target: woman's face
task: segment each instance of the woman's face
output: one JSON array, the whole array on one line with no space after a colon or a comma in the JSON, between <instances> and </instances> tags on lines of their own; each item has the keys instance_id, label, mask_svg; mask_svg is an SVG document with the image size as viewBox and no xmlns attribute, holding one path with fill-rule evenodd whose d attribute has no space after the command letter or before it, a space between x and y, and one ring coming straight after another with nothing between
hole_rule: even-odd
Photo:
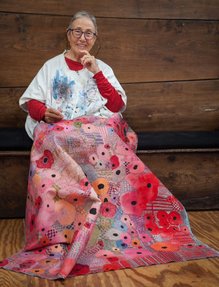
<instances>
[{"instance_id":1,"label":"woman's face","mask_svg":"<svg viewBox=\"0 0 219 287\"><path fill-rule=\"evenodd\" d=\"M85 50L89 52L93 46L96 40L96 35L95 37L94 35L92 39L86 39L85 34L83 33L80 38L75 36L73 31L68 31L67 35L70 46L71 51L76 60L78 60L84 55L83 52ZM93 23L89 18L85 17L83 17L76 19L71 25L71 29L75 29L80 30L83 32L88 32L96 33L95 27Z\"/></svg>"}]
</instances>

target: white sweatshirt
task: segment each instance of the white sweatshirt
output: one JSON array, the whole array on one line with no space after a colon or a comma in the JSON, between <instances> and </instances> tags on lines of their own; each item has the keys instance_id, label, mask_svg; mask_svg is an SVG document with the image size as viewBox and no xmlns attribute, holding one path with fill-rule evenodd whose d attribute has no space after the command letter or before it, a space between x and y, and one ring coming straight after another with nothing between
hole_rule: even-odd
<instances>
[{"instance_id":1,"label":"white sweatshirt","mask_svg":"<svg viewBox=\"0 0 219 287\"><path fill-rule=\"evenodd\" d=\"M92 73L87 70L86 68L79 71L73 71L69 69L64 57L64 53L63 53L47 61L39 71L19 100L19 105L24 111L28 112L26 103L31 99L35 99L43 103L48 107L51 107L60 111L66 120L70 120L85 115L93 115L107 118L114 114L105 105L108 100L101 96ZM127 102L127 98L125 92L116 78L111 68L102 61L97 59L98 64L100 69L108 80L121 96L123 101L125 104L122 112L125 108ZM28 114L26 119L25 128L29 136L33 139L33 135L34 129L39 122L38 122L31 118L29 114Z\"/></svg>"}]
</instances>

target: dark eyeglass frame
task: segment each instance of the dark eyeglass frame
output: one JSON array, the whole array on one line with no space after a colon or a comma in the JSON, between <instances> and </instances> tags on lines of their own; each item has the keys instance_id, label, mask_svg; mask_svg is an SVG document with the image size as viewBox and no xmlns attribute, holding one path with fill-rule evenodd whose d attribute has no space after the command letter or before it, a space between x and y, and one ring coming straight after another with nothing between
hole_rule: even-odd
<instances>
[{"instance_id":1,"label":"dark eyeglass frame","mask_svg":"<svg viewBox=\"0 0 219 287\"><path fill-rule=\"evenodd\" d=\"M86 40L91 40L95 37L97 37L97 34L95 32L89 31L82 31L81 29L75 28L77 29L69 28L68 27L67 32L70 31L72 32L74 37L80 39L82 37L83 33ZM78 36L74 34L74 31L80 32L80 36L79 34ZM90 35L91 36L87 36L86 33L89 33Z\"/></svg>"}]
</instances>

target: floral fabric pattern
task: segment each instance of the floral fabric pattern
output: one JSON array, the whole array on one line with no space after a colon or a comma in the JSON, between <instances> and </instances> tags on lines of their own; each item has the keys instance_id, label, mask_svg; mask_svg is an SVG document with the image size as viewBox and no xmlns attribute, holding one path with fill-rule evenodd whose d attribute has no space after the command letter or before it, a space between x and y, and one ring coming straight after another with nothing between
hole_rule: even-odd
<instances>
[{"instance_id":1,"label":"floral fabric pattern","mask_svg":"<svg viewBox=\"0 0 219 287\"><path fill-rule=\"evenodd\" d=\"M115 115L109 119L92 116L80 117L73 120L64 120L56 124L40 123L35 130L34 141L31 153L31 158L26 209L26 242L23 250L0 263L3 268L18 272L49 279L63 278L99 272L174 262L217 256L219 253L196 239L191 231L186 211L182 205L136 155L137 139L136 135L127 124L119 115Z\"/></svg>"}]
</instances>

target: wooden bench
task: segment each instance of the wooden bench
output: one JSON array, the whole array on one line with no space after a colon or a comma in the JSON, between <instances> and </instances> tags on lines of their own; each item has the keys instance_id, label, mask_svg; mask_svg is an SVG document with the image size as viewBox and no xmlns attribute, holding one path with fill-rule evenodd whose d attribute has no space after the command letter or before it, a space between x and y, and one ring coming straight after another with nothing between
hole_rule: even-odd
<instances>
[{"instance_id":1,"label":"wooden bench","mask_svg":"<svg viewBox=\"0 0 219 287\"><path fill-rule=\"evenodd\" d=\"M0 33L1 46L0 63L0 192L1 196L0 207L0 257L5 258L22 248L24 239L23 227L31 142L24 130L25 115L18 106L18 100L36 73L45 61L66 49L64 31L72 14L76 11L86 9L97 16L101 47L97 57L103 60L112 67L128 96L128 107L124 114L126 120L139 136L138 155L170 190L184 205L188 211L194 233L204 242L215 248L219 248L217 223L219 218L218 208L219 164L219 69L218 45L219 5L218 0L211 0L207 2L182 0L179 4L169 1L132 0L74 1L68 0L61 2L57 0L47 1L20 1L13 0L0 2L0 23L3 28ZM218 272L219 262L217 258L169 264L83 276L63 281L53 282L10 272L0 269L0 286L124 286L128 287L141 286L218 286L219 278Z\"/></svg>"},{"instance_id":2,"label":"wooden bench","mask_svg":"<svg viewBox=\"0 0 219 287\"><path fill-rule=\"evenodd\" d=\"M139 140L138 145L138 155L141 159L161 180L183 204L187 210L214 210L219 208L219 192L218 194L219 178L216 171L219 167L219 131L214 132L139 132L138 135ZM0 129L0 138L2 139L0 145L0 174L1 178L0 185L1 194L0 209L0 218L7 218L24 217L25 211L26 194L30 152L32 141L27 135L24 129L14 128Z\"/></svg>"}]
</instances>

